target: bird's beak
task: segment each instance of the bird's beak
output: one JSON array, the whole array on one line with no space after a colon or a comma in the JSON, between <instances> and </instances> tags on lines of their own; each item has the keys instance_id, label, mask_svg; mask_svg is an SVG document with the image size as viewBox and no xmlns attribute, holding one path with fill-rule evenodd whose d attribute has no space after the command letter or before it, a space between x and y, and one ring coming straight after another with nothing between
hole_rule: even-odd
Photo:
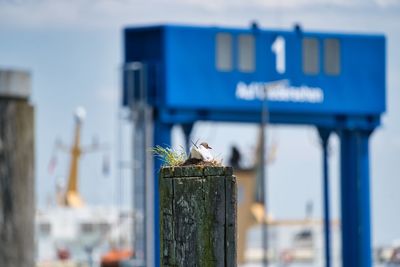
<instances>
[{"instance_id":1,"label":"bird's beak","mask_svg":"<svg viewBox=\"0 0 400 267\"><path fill-rule=\"evenodd\" d=\"M207 146L207 149L211 149L213 148L208 145Z\"/></svg>"}]
</instances>

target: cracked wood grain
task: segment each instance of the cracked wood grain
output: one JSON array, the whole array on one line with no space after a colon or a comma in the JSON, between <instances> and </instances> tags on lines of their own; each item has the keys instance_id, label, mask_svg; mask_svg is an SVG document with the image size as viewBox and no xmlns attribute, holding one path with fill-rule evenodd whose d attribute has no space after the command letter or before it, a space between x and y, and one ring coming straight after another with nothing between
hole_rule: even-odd
<instances>
[{"instance_id":1,"label":"cracked wood grain","mask_svg":"<svg viewBox=\"0 0 400 267\"><path fill-rule=\"evenodd\" d=\"M231 172L228 168L218 167L214 170L209 167L204 171L200 171L198 166L192 169L186 166L184 170L177 170L178 166L171 170L161 169L159 178L160 192L160 248L161 266L214 266L219 267L236 266L236 181Z\"/></svg>"}]
</instances>

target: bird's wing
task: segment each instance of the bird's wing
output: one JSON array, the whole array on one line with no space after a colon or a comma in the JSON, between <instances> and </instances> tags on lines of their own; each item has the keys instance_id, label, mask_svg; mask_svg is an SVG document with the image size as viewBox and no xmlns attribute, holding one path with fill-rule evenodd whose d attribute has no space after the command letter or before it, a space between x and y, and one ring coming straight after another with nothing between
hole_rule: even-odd
<instances>
[{"instance_id":1,"label":"bird's wing","mask_svg":"<svg viewBox=\"0 0 400 267\"><path fill-rule=\"evenodd\" d=\"M205 161L212 161L213 159L213 157L211 153L208 149L201 147L199 150L200 154L201 152L202 158Z\"/></svg>"},{"instance_id":2,"label":"bird's wing","mask_svg":"<svg viewBox=\"0 0 400 267\"><path fill-rule=\"evenodd\" d=\"M203 157L201 153L196 147L192 146L190 150L190 153L189 158L191 158L203 160Z\"/></svg>"}]
</instances>

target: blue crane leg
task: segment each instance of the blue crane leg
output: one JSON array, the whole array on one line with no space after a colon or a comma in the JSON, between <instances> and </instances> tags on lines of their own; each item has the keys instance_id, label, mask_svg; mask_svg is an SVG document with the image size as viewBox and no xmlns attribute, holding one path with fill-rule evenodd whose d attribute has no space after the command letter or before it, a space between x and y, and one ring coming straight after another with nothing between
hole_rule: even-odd
<instances>
[{"instance_id":1,"label":"blue crane leg","mask_svg":"<svg viewBox=\"0 0 400 267\"><path fill-rule=\"evenodd\" d=\"M159 218L159 201L158 178L158 173L160 168L162 164L161 160L155 157L154 162L154 221L154 263L156 267L160 267L160 239ZM171 145L171 137L172 125L163 123L156 120L154 123L154 146L159 145L164 147Z\"/></svg>"},{"instance_id":2,"label":"blue crane leg","mask_svg":"<svg viewBox=\"0 0 400 267\"><path fill-rule=\"evenodd\" d=\"M194 124L195 123L185 123L181 125L184 133L185 143L185 149L188 154L191 146L191 142L190 137Z\"/></svg>"},{"instance_id":3,"label":"blue crane leg","mask_svg":"<svg viewBox=\"0 0 400 267\"><path fill-rule=\"evenodd\" d=\"M324 241L325 263L325 267L331 267L331 244L330 213L330 200L329 177L328 146L329 142L329 138L331 131L327 129L323 129L319 128L319 133L321 140L322 149L323 153L323 191L324 223Z\"/></svg>"},{"instance_id":4,"label":"blue crane leg","mask_svg":"<svg viewBox=\"0 0 400 267\"><path fill-rule=\"evenodd\" d=\"M370 212L370 197L369 174L369 151L368 142L371 131L344 130L340 130L341 148L341 210L342 232L342 267L371 267L371 245Z\"/></svg>"}]
</instances>

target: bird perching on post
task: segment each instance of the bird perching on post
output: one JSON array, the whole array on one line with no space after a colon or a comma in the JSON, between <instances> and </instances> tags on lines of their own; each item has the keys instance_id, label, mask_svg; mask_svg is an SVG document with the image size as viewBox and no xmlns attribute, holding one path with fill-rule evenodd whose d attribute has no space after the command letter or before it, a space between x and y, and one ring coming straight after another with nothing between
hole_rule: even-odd
<instances>
[{"instance_id":1,"label":"bird perching on post","mask_svg":"<svg viewBox=\"0 0 400 267\"><path fill-rule=\"evenodd\" d=\"M214 158L209 150L213 149L205 142L203 142L198 146L193 143L193 145L190 150L189 159L194 159L202 161L209 162L213 161Z\"/></svg>"},{"instance_id":2,"label":"bird perching on post","mask_svg":"<svg viewBox=\"0 0 400 267\"><path fill-rule=\"evenodd\" d=\"M203 267L216 266L222 266L237 267L236 245L237 241L236 224L237 218L237 191L236 179L233 175L233 168L225 167L221 164L213 164L214 160L210 152L211 148L206 142L199 145L193 144L188 159L180 165L164 165L159 171L159 186L160 254L160 266L174 266L178 267L193 266Z\"/></svg>"}]
</instances>

